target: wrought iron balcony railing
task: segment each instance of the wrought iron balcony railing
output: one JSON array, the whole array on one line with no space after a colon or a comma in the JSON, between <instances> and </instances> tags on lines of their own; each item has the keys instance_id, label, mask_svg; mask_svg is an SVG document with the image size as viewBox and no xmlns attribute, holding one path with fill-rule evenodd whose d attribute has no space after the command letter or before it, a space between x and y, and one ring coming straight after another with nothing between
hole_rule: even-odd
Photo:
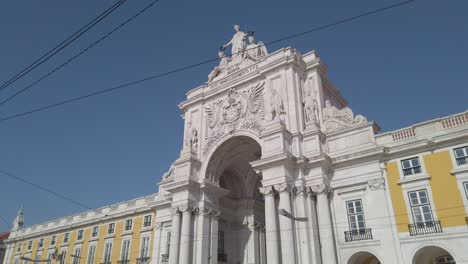
<instances>
[{"instance_id":1,"label":"wrought iron balcony railing","mask_svg":"<svg viewBox=\"0 0 468 264\"><path fill-rule=\"evenodd\" d=\"M460 158L456 158L456 162L458 166L464 165L468 164L468 157L458 157Z\"/></svg>"},{"instance_id":2,"label":"wrought iron balcony railing","mask_svg":"<svg viewBox=\"0 0 468 264\"><path fill-rule=\"evenodd\" d=\"M412 224L408 224L410 235L411 236L424 235L428 234L437 233L441 233L443 232L440 221L436 220L437 221L429 221Z\"/></svg>"},{"instance_id":3,"label":"wrought iron balcony railing","mask_svg":"<svg viewBox=\"0 0 468 264\"><path fill-rule=\"evenodd\" d=\"M227 254L222 252L218 252L218 261L223 262L227 262Z\"/></svg>"},{"instance_id":4,"label":"wrought iron balcony railing","mask_svg":"<svg viewBox=\"0 0 468 264\"><path fill-rule=\"evenodd\" d=\"M169 261L169 254L165 254L161 255L161 263L168 263Z\"/></svg>"},{"instance_id":5,"label":"wrought iron balcony railing","mask_svg":"<svg viewBox=\"0 0 468 264\"><path fill-rule=\"evenodd\" d=\"M150 258L148 257L144 257L142 258L138 258L137 260L137 264L149 264L150 260Z\"/></svg>"},{"instance_id":6,"label":"wrought iron balcony railing","mask_svg":"<svg viewBox=\"0 0 468 264\"><path fill-rule=\"evenodd\" d=\"M358 229L356 230L346 231L344 232L345 236L345 242L359 241L362 240L371 240L373 239L372 234L372 229L370 228L366 228L362 229Z\"/></svg>"},{"instance_id":7,"label":"wrought iron balcony railing","mask_svg":"<svg viewBox=\"0 0 468 264\"><path fill-rule=\"evenodd\" d=\"M120 260L116 263L121 264L130 264L130 260Z\"/></svg>"}]
</instances>

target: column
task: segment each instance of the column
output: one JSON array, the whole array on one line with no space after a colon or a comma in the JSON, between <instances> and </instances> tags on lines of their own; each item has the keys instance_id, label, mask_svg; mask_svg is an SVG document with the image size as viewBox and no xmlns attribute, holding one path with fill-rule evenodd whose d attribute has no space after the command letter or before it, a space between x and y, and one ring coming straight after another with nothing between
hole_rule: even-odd
<instances>
[{"instance_id":1,"label":"column","mask_svg":"<svg viewBox=\"0 0 468 264\"><path fill-rule=\"evenodd\" d=\"M307 188L306 197L307 216L308 218L309 227L311 242L311 259L311 263L322 263L321 258L321 248L319 238L319 233L317 221L317 216L315 198L315 194L311 188Z\"/></svg>"},{"instance_id":2,"label":"column","mask_svg":"<svg viewBox=\"0 0 468 264\"><path fill-rule=\"evenodd\" d=\"M180 236L180 230L181 214L178 208L174 208L173 211L171 236L169 262L171 264L179 264L179 258Z\"/></svg>"},{"instance_id":3,"label":"column","mask_svg":"<svg viewBox=\"0 0 468 264\"><path fill-rule=\"evenodd\" d=\"M298 244L299 250L297 258L299 263L313 263L312 258L311 250L313 242L312 237L310 232L311 220L308 215L306 209L307 191L306 187L302 186L296 190L295 200L296 208L296 213L295 217L300 218L305 218L304 221L297 221L295 230L298 237Z\"/></svg>"},{"instance_id":4,"label":"column","mask_svg":"<svg viewBox=\"0 0 468 264\"><path fill-rule=\"evenodd\" d=\"M191 260L191 243L193 239L191 231L191 222L192 224L191 218L193 210L193 208L189 206L185 206L185 207L180 208L182 215L181 235L180 242L180 257L179 255L180 260L179 263L182 264L190 264Z\"/></svg>"},{"instance_id":5,"label":"column","mask_svg":"<svg viewBox=\"0 0 468 264\"><path fill-rule=\"evenodd\" d=\"M152 256L151 264L156 264L160 263L161 249L160 251L161 246L162 228L162 223L156 223L154 228L155 228L153 243Z\"/></svg>"},{"instance_id":6,"label":"column","mask_svg":"<svg viewBox=\"0 0 468 264\"><path fill-rule=\"evenodd\" d=\"M295 249L294 230L293 220L292 218L281 215L279 217L280 230L281 240L281 247L282 257L283 263L296 263ZM283 209L292 215L291 204L291 197L290 199L292 188L286 183L279 185L278 190L280 198L278 208L279 210Z\"/></svg>"},{"instance_id":7,"label":"column","mask_svg":"<svg viewBox=\"0 0 468 264\"><path fill-rule=\"evenodd\" d=\"M280 263L280 254L278 227L277 216L277 212L275 202L275 191L273 186L270 186L262 188L262 192L265 198L265 226L267 262L270 264L276 264Z\"/></svg>"},{"instance_id":8,"label":"column","mask_svg":"<svg viewBox=\"0 0 468 264\"><path fill-rule=\"evenodd\" d=\"M204 264L209 263L210 241L209 235L211 231L210 224L210 217L211 211L206 208L199 208L197 214L198 222L198 226L197 231L198 229L197 237L198 245L197 249L196 262L198 264Z\"/></svg>"},{"instance_id":9,"label":"column","mask_svg":"<svg viewBox=\"0 0 468 264\"><path fill-rule=\"evenodd\" d=\"M328 196L332 190L330 187L324 184L320 184L315 186L313 190L316 194L317 198L317 217L321 248L322 262L329 264L336 264L337 262L333 230L333 225L331 219L331 214L330 205L328 200Z\"/></svg>"},{"instance_id":10,"label":"column","mask_svg":"<svg viewBox=\"0 0 468 264\"><path fill-rule=\"evenodd\" d=\"M218 221L220 213L220 212L216 210L212 210L211 213L211 234L210 232L211 243L210 248L211 246L210 255L210 264L217 264L218 262L218 254L217 256L218 250Z\"/></svg>"}]
</instances>

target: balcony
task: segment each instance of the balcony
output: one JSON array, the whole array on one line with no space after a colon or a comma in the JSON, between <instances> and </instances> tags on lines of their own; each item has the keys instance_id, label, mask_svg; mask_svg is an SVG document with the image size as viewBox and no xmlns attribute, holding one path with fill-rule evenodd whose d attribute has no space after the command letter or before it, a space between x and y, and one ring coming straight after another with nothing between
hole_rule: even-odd
<instances>
[{"instance_id":1,"label":"balcony","mask_svg":"<svg viewBox=\"0 0 468 264\"><path fill-rule=\"evenodd\" d=\"M364 228L366 229L361 229L349 231L345 231L344 233L345 237L345 242L359 241L362 240L371 240L373 239L372 234L372 229L370 228Z\"/></svg>"},{"instance_id":2,"label":"balcony","mask_svg":"<svg viewBox=\"0 0 468 264\"><path fill-rule=\"evenodd\" d=\"M468 157L458 157L460 158L456 158L456 162L458 166L460 166L468 164Z\"/></svg>"},{"instance_id":3,"label":"balcony","mask_svg":"<svg viewBox=\"0 0 468 264\"><path fill-rule=\"evenodd\" d=\"M120 260L116 263L121 264L130 264L130 260Z\"/></svg>"},{"instance_id":4,"label":"balcony","mask_svg":"<svg viewBox=\"0 0 468 264\"><path fill-rule=\"evenodd\" d=\"M221 262L227 262L227 254L222 252L218 252L218 261Z\"/></svg>"},{"instance_id":5,"label":"balcony","mask_svg":"<svg viewBox=\"0 0 468 264\"><path fill-rule=\"evenodd\" d=\"M437 233L442 233L443 231L439 220L435 220L437 221L430 221L413 224L408 224L410 236L424 235L428 234Z\"/></svg>"},{"instance_id":6,"label":"balcony","mask_svg":"<svg viewBox=\"0 0 468 264\"><path fill-rule=\"evenodd\" d=\"M169 261L169 254L162 254L161 257L161 263L168 263Z\"/></svg>"},{"instance_id":7,"label":"balcony","mask_svg":"<svg viewBox=\"0 0 468 264\"><path fill-rule=\"evenodd\" d=\"M148 257L144 257L142 258L138 258L137 260L137 264L149 264L150 262L150 258Z\"/></svg>"}]
</instances>

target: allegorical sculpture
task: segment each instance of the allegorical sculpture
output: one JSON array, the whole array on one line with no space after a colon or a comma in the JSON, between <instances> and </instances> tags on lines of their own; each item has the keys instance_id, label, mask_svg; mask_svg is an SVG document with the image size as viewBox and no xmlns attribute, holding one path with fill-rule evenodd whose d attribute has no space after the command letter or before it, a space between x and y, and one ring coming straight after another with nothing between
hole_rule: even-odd
<instances>
[{"instance_id":1,"label":"allegorical sculpture","mask_svg":"<svg viewBox=\"0 0 468 264\"><path fill-rule=\"evenodd\" d=\"M250 32L246 33L241 30L239 25L235 25L234 28L236 32L230 41L224 45L222 45L218 54L220 61L219 65L214 68L209 74L207 83L210 83L227 75L227 68L233 66L240 69L253 63L264 59L269 54L263 42L255 43L254 32ZM226 56L223 51L229 46L231 46L231 56ZM249 44L246 43L248 38Z\"/></svg>"},{"instance_id":2,"label":"allegorical sculpture","mask_svg":"<svg viewBox=\"0 0 468 264\"><path fill-rule=\"evenodd\" d=\"M326 99L325 103L325 107L322 111L323 125L325 132L330 133L335 132L351 127L366 123L367 119L362 115L358 115L354 116L354 114L350 108L346 107L340 110L333 106L332 106L330 101Z\"/></svg>"}]
</instances>

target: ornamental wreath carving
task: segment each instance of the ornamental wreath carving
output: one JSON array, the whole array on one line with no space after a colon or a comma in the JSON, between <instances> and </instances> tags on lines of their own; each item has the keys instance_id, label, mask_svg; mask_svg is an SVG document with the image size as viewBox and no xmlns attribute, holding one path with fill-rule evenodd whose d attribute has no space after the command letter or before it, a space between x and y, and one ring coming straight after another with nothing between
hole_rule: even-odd
<instances>
[{"instance_id":1,"label":"ornamental wreath carving","mask_svg":"<svg viewBox=\"0 0 468 264\"><path fill-rule=\"evenodd\" d=\"M264 119L263 92L265 81L262 81L241 92L234 88L231 88L228 92L227 96L208 105L204 108L207 120L208 132L204 142L203 152L206 153L223 135L234 132L236 130L249 130L258 133L262 130L262 120Z\"/></svg>"}]
</instances>

